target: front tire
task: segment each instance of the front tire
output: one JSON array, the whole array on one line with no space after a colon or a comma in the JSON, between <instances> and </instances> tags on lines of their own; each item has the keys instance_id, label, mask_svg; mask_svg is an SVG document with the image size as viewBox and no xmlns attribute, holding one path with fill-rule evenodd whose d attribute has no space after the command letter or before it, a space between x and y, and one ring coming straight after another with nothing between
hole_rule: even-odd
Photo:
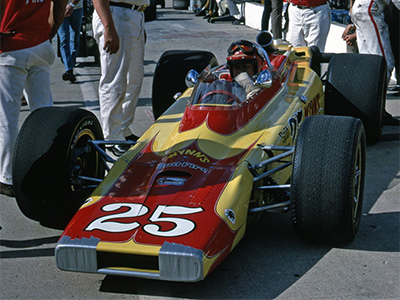
<instances>
[{"instance_id":1,"label":"front tire","mask_svg":"<svg viewBox=\"0 0 400 300\"><path fill-rule=\"evenodd\" d=\"M79 175L103 179L105 170L99 154L94 150L88 147L88 140L99 140L103 139L101 127L95 115L88 111L82 109L53 107L46 107L34 111L28 117L20 130L14 152L13 169L13 182L17 203L24 215L32 219L39 221L45 226L63 229L68 222L93 190L93 186L79 179Z\"/></svg>"},{"instance_id":2,"label":"front tire","mask_svg":"<svg viewBox=\"0 0 400 300\"><path fill-rule=\"evenodd\" d=\"M365 176L365 162L366 140L365 132L361 121L352 117L332 116L313 116L305 119L298 136L293 159L291 200L293 224L296 232L301 237L307 240L346 243L352 241L356 234L360 224Z\"/></svg>"}]
</instances>

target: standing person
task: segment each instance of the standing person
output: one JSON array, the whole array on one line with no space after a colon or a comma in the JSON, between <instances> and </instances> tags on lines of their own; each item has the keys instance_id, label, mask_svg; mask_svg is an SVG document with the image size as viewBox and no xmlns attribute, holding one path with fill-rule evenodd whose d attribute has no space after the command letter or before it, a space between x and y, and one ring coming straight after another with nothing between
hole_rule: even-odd
<instances>
[{"instance_id":1,"label":"standing person","mask_svg":"<svg viewBox=\"0 0 400 300\"><path fill-rule=\"evenodd\" d=\"M359 53L379 55L385 57L387 65L387 78L388 83L395 64L394 56L391 47L388 26L385 21L384 11L389 3L388 0L356 0L351 3L350 12L351 20L356 28L356 39ZM394 117L385 110L383 113L383 121L385 125L400 125L400 121ZM343 36L346 36L352 25L348 25L344 31Z\"/></svg>"},{"instance_id":2,"label":"standing person","mask_svg":"<svg viewBox=\"0 0 400 300\"><path fill-rule=\"evenodd\" d=\"M13 196L12 179L12 169L13 151L18 133L18 122L23 90L27 93L29 104L32 111L45 106L51 106L53 102L50 87L50 67L56 57L50 41L55 34L63 19L66 4L66 0L46 0L38 1L26 0L22 1L8 0L0 0L1 17L0 30L0 99L1 103L0 110L0 193L9 196Z\"/></svg>"},{"instance_id":3,"label":"standing person","mask_svg":"<svg viewBox=\"0 0 400 300\"><path fill-rule=\"evenodd\" d=\"M385 12L385 19L389 27L390 43L391 43L392 51L394 55L394 61L395 63L394 68L396 81L396 85L387 89L390 91L398 92L392 95L399 96L400 84L400 76L399 72L400 68L400 49L399 45L400 29L400 21L399 23L400 15L400 0L391 0L387 10Z\"/></svg>"},{"instance_id":4,"label":"standing person","mask_svg":"<svg viewBox=\"0 0 400 300\"><path fill-rule=\"evenodd\" d=\"M72 83L76 81L76 77L73 73L73 69L75 65L77 56L79 51L80 41L80 32L82 23L83 11L83 1L79 0L69 0L65 10L65 15L64 20L60 27L58 31L58 35L60 40L60 47L61 57L63 61L65 68L65 72L62 76L63 81L69 81Z\"/></svg>"},{"instance_id":5,"label":"standing person","mask_svg":"<svg viewBox=\"0 0 400 300\"><path fill-rule=\"evenodd\" d=\"M311 46L317 46L322 53L324 51L326 42L330 27L331 19L330 9L327 0L290 0L289 11L289 26L288 39L294 47Z\"/></svg>"},{"instance_id":6,"label":"standing person","mask_svg":"<svg viewBox=\"0 0 400 300\"><path fill-rule=\"evenodd\" d=\"M384 11L389 2L388 0L355 0L352 4L350 11L351 19L356 28L357 42L359 53L380 55L385 57L387 64L388 76L387 78L389 79L393 70L394 64L394 56L391 47L388 26L385 21Z\"/></svg>"},{"instance_id":7,"label":"standing person","mask_svg":"<svg viewBox=\"0 0 400 300\"><path fill-rule=\"evenodd\" d=\"M283 4L283 0L265 0L264 3L264 9L262 17L261 30L264 31L268 31L269 27L269 20L271 16L271 29L273 36L274 39L282 39L282 20Z\"/></svg>"},{"instance_id":8,"label":"standing person","mask_svg":"<svg viewBox=\"0 0 400 300\"><path fill-rule=\"evenodd\" d=\"M93 0L95 11L93 17L93 24L94 36L99 46L101 66L101 76L99 86L99 94L101 121L105 140L138 140L137 136L133 135L129 127L133 121L144 74L144 51L145 45L144 10L149 4L149 0L124 0L124 2L117 2L105 0ZM126 147L116 145L109 149L116 155L121 155L126 151Z\"/></svg>"}]
</instances>

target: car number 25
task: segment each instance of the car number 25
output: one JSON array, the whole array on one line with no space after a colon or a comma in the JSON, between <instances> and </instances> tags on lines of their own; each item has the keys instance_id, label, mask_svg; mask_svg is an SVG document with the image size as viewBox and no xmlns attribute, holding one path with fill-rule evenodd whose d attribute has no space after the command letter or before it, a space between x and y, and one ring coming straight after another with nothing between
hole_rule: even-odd
<instances>
[{"instance_id":1,"label":"car number 25","mask_svg":"<svg viewBox=\"0 0 400 300\"><path fill-rule=\"evenodd\" d=\"M163 215L186 215L198 213L203 211L203 208L199 207L195 208L190 207L176 206L159 205L154 211L148 219L152 223L144 225L142 228L146 233L157 236L166 237L172 237L181 236L189 233L195 229L196 225L193 221L187 219L175 217L166 217ZM102 207L102 211L111 212L116 211L122 208L128 208L126 212L112 214L101 217L91 222L85 229L85 231L101 230L107 232L118 233L131 231L143 225L136 221L130 223L119 221L115 221L115 219L122 219L142 217L150 213L149 208L141 204L129 203L112 203ZM166 231L161 231L161 226L156 223L167 222L175 224L173 229Z\"/></svg>"}]
</instances>

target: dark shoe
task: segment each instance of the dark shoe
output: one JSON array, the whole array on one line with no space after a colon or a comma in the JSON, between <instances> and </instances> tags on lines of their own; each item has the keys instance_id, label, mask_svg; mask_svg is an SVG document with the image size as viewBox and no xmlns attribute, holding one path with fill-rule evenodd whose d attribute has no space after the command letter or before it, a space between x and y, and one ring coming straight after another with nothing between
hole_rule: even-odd
<instances>
[{"instance_id":1,"label":"dark shoe","mask_svg":"<svg viewBox=\"0 0 400 300\"><path fill-rule=\"evenodd\" d=\"M26 99L25 96L22 96L21 103L22 106L27 106L28 104Z\"/></svg>"},{"instance_id":2,"label":"dark shoe","mask_svg":"<svg viewBox=\"0 0 400 300\"><path fill-rule=\"evenodd\" d=\"M139 137L133 134L130 135L124 138L128 141L134 141L136 142L139 138Z\"/></svg>"},{"instance_id":3,"label":"dark shoe","mask_svg":"<svg viewBox=\"0 0 400 300\"><path fill-rule=\"evenodd\" d=\"M73 72L69 70L70 71L68 71L64 73L63 72L62 79L65 81L71 81L69 82L74 83L76 81L76 77L73 73Z\"/></svg>"},{"instance_id":4,"label":"dark shoe","mask_svg":"<svg viewBox=\"0 0 400 300\"><path fill-rule=\"evenodd\" d=\"M240 25L240 24L245 22L245 18L243 16L242 18L234 20L232 23L234 25Z\"/></svg>"},{"instance_id":5,"label":"dark shoe","mask_svg":"<svg viewBox=\"0 0 400 300\"><path fill-rule=\"evenodd\" d=\"M395 92L399 92L400 88L400 86L398 85L394 86L392 86L387 88L388 91Z\"/></svg>"},{"instance_id":6,"label":"dark shoe","mask_svg":"<svg viewBox=\"0 0 400 300\"><path fill-rule=\"evenodd\" d=\"M213 12L209 12L202 18L205 19L206 19L218 17L218 13Z\"/></svg>"},{"instance_id":7,"label":"dark shoe","mask_svg":"<svg viewBox=\"0 0 400 300\"><path fill-rule=\"evenodd\" d=\"M1 194L11 197L15 197L13 189L13 186L11 185L6 184L2 183L0 183L0 194Z\"/></svg>"},{"instance_id":8,"label":"dark shoe","mask_svg":"<svg viewBox=\"0 0 400 300\"><path fill-rule=\"evenodd\" d=\"M386 111L385 111L383 115L383 121L384 125L399 126L400 126L400 120L395 118L390 114Z\"/></svg>"},{"instance_id":9,"label":"dark shoe","mask_svg":"<svg viewBox=\"0 0 400 300\"><path fill-rule=\"evenodd\" d=\"M206 9L203 8L203 9L198 10L195 14L195 16L205 16L206 14Z\"/></svg>"}]
</instances>

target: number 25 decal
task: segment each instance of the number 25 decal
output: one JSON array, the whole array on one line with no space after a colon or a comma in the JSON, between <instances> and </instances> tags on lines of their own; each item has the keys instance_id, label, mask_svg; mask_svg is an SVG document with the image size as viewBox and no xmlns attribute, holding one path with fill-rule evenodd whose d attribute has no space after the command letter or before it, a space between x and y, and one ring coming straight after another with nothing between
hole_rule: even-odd
<instances>
[{"instance_id":1,"label":"number 25 decal","mask_svg":"<svg viewBox=\"0 0 400 300\"><path fill-rule=\"evenodd\" d=\"M149 234L157 236L168 237L174 237L187 234L194 230L196 225L193 221L181 218L173 217L164 217L161 215L185 215L198 213L203 211L202 207L193 208L178 206L173 206L159 205L152 214L149 219L152 223L143 226L143 230ZM129 208L125 212L113 214L101 217L95 220L88 225L85 230L87 231L100 230L108 232L119 233L133 230L141 226L141 224L135 221L130 223L111 221L113 219L122 218L124 219L144 216L149 212L149 208L141 204L129 203L112 203L104 206L101 210L108 212L116 211L122 208ZM166 231L161 231L161 226L156 223L167 222L175 224L173 229Z\"/></svg>"}]
</instances>

